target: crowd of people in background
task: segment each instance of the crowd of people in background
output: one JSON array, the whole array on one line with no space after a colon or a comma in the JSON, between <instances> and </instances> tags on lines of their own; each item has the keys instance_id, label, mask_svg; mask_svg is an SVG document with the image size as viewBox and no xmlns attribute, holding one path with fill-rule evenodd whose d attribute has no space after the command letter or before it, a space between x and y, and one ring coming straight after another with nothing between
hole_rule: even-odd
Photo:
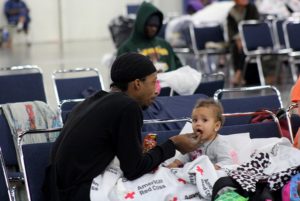
<instances>
[{"instance_id":1,"label":"crowd of people in background","mask_svg":"<svg viewBox=\"0 0 300 201\"><path fill-rule=\"evenodd\" d=\"M216 1L194 1L186 1L186 11L189 15L180 16L171 20L168 24L166 30L166 38L174 47L188 46L190 45L185 33L191 23L196 27L206 26L209 24L213 24L217 23L223 25L224 32L231 56L230 58L234 73L230 81L232 86L255 85L259 84L258 73L255 68L248 68L246 75L241 75L245 64L245 55L240 34L238 29L238 25L241 21L248 20L282 19L294 15L300 10L300 2L292 0L279 1L259 0L255 1L245 0L238 0L222 2ZM271 55L262 57L263 70L267 84L274 84L279 79L276 71L276 67L278 58ZM220 57L219 66L223 66L222 57ZM218 12L218 16L214 14ZM247 64L252 66L254 64Z\"/></svg>"}]
</instances>

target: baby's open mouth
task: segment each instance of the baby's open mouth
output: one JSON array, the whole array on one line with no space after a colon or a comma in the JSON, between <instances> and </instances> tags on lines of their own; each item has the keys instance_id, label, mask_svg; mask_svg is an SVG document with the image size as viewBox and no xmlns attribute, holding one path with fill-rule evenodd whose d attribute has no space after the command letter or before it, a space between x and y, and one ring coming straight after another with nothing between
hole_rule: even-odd
<instances>
[{"instance_id":1,"label":"baby's open mouth","mask_svg":"<svg viewBox=\"0 0 300 201\"><path fill-rule=\"evenodd\" d=\"M203 133L201 129L196 129L196 133L197 135L201 135Z\"/></svg>"}]
</instances>

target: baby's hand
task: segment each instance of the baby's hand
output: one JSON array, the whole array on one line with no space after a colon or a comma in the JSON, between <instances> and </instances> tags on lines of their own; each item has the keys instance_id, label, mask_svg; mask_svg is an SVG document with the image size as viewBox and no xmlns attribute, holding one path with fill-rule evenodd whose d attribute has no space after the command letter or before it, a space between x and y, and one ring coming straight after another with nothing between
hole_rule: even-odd
<instances>
[{"instance_id":1,"label":"baby's hand","mask_svg":"<svg viewBox=\"0 0 300 201\"><path fill-rule=\"evenodd\" d=\"M221 168L221 167L215 164L214 166L215 170L220 170Z\"/></svg>"},{"instance_id":2,"label":"baby's hand","mask_svg":"<svg viewBox=\"0 0 300 201\"><path fill-rule=\"evenodd\" d=\"M179 166L175 163L173 162L171 163L165 167L169 168L177 168Z\"/></svg>"},{"instance_id":3,"label":"baby's hand","mask_svg":"<svg viewBox=\"0 0 300 201\"><path fill-rule=\"evenodd\" d=\"M175 168L182 167L183 166L182 162L176 159L174 161L165 167L169 168Z\"/></svg>"}]
</instances>

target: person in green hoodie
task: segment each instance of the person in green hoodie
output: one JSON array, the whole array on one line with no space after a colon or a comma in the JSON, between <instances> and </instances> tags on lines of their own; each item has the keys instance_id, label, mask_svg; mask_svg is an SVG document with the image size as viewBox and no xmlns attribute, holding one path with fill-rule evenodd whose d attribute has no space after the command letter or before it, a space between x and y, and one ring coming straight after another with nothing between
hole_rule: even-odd
<instances>
[{"instance_id":1,"label":"person in green hoodie","mask_svg":"<svg viewBox=\"0 0 300 201\"><path fill-rule=\"evenodd\" d=\"M118 48L117 56L130 52L136 52L148 57L153 63L158 71L159 72L165 72L175 70L182 66L181 62L174 52L170 44L162 38L157 36L162 26L163 16L162 12L155 7L151 3L143 2L138 10L136 19L133 31L128 39Z\"/></svg>"}]
</instances>

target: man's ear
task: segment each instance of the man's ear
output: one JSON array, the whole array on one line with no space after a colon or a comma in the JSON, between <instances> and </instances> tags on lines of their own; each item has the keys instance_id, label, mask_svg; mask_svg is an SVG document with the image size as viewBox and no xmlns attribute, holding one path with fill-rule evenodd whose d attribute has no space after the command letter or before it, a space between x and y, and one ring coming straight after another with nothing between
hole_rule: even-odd
<instances>
[{"instance_id":1,"label":"man's ear","mask_svg":"<svg viewBox=\"0 0 300 201\"><path fill-rule=\"evenodd\" d=\"M141 84L141 80L139 79L135 79L133 82L134 89L138 90L139 88L140 90Z\"/></svg>"}]
</instances>

